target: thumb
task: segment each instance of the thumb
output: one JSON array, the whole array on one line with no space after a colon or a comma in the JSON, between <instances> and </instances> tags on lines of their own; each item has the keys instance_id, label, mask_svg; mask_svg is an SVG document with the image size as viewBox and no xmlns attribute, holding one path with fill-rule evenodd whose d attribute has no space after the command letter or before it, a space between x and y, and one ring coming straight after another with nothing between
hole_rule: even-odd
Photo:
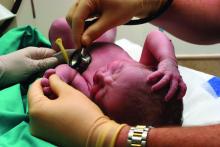
<instances>
[{"instance_id":1,"label":"thumb","mask_svg":"<svg viewBox=\"0 0 220 147\"><path fill-rule=\"evenodd\" d=\"M112 28L116 26L117 24L113 22L117 22L113 19L115 18L112 18L106 15L102 15L96 22L87 28L85 32L84 32L82 36L82 40L81 40L83 45L87 46L91 45L91 43L107 31Z\"/></svg>"},{"instance_id":2,"label":"thumb","mask_svg":"<svg viewBox=\"0 0 220 147\"><path fill-rule=\"evenodd\" d=\"M71 96L71 98L80 97L84 96L85 97L82 93L69 85L60 79L57 75L54 74L50 76L49 79L49 83L52 90L55 94L59 97L67 98Z\"/></svg>"},{"instance_id":3,"label":"thumb","mask_svg":"<svg viewBox=\"0 0 220 147\"><path fill-rule=\"evenodd\" d=\"M36 66L36 70L39 72L43 71L49 68L56 67L54 66L58 65L58 59L55 57L51 57L47 58L38 60L34 60L35 63L34 63Z\"/></svg>"},{"instance_id":4,"label":"thumb","mask_svg":"<svg viewBox=\"0 0 220 147\"><path fill-rule=\"evenodd\" d=\"M32 106L35 105L35 104L43 101L50 100L45 96L44 95L43 90L41 84L41 79L39 79L34 82L33 83L29 89L28 92L28 105L30 109L34 107Z\"/></svg>"}]
</instances>

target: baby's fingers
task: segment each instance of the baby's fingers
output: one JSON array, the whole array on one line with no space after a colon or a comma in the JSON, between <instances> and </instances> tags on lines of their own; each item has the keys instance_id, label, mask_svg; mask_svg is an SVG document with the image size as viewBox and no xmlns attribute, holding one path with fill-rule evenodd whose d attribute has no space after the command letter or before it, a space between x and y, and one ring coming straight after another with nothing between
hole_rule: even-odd
<instances>
[{"instance_id":1,"label":"baby's fingers","mask_svg":"<svg viewBox=\"0 0 220 147\"><path fill-rule=\"evenodd\" d=\"M151 91L153 92L161 89L170 83L170 76L169 75L165 75L161 80L152 86Z\"/></svg>"},{"instance_id":2,"label":"baby's fingers","mask_svg":"<svg viewBox=\"0 0 220 147\"><path fill-rule=\"evenodd\" d=\"M165 101L169 101L175 94L178 89L178 81L176 80L172 80L171 83L169 90L166 96L165 97Z\"/></svg>"},{"instance_id":3,"label":"baby's fingers","mask_svg":"<svg viewBox=\"0 0 220 147\"><path fill-rule=\"evenodd\" d=\"M163 73L159 71L156 71L152 73L147 77L147 83L151 83L151 84L155 83L159 81L159 79L161 79L164 74Z\"/></svg>"},{"instance_id":4,"label":"baby's fingers","mask_svg":"<svg viewBox=\"0 0 220 147\"><path fill-rule=\"evenodd\" d=\"M178 93L177 99L181 99L185 96L187 88L186 84L181 80L179 84L179 90L180 88L179 93L179 95Z\"/></svg>"}]
</instances>

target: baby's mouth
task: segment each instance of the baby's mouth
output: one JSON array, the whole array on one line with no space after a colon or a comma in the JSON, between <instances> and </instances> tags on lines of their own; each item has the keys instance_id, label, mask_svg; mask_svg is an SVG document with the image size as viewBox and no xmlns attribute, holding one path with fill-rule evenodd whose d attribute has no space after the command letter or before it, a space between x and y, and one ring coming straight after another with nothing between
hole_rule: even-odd
<instances>
[{"instance_id":1,"label":"baby's mouth","mask_svg":"<svg viewBox=\"0 0 220 147\"><path fill-rule=\"evenodd\" d=\"M98 103L98 105L102 103L102 101L104 98L106 91L107 90L103 87L97 84L94 84L91 89L91 97L92 101L94 101L97 105Z\"/></svg>"},{"instance_id":2,"label":"baby's mouth","mask_svg":"<svg viewBox=\"0 0 220 147\"><path fill-rule=\"evenodd\" d=\"M92 100L95 100L95 97L98 92L100 88L100 87L95 84L94 84L91 89L91 96Z\"/></svg>"}]
</instances>

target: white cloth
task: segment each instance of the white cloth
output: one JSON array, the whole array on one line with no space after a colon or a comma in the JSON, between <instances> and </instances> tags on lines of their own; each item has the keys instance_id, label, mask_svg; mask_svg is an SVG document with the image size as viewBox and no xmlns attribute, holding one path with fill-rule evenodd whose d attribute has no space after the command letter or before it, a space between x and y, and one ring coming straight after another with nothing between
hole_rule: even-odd
<instances>
[{"instance_id":1,"label":"white cloth","mask_svg":"<svg viewBox=\"0 0 220 147\"><path fill-rule=\"evenodd\" d=\"M16 17L14 16L16 15L11 12L1 4L0 5L0 22L7 19L14 17Z\"/></svg>"},{"instance_id":2,"label":"white cloth","mask_svg":"<svg viewBox=\"0 0 220 147\"><path fill-rule=\"evenodd\" d=\"M188 68L180 66L179 67L180 73L187 86L187 90L186 94L183 99L184 108L183 113L183 126L203 125L220 123L220 98L217 98L212 95L207 89L208 83L206 82L214 76L212 75L201 72ZM137 61L139 61L140 55L141 55L142 47L126 39L123 39L116 41L116 44L120 46L127 51L129 55Z\"/></svg>"}]
</instances>

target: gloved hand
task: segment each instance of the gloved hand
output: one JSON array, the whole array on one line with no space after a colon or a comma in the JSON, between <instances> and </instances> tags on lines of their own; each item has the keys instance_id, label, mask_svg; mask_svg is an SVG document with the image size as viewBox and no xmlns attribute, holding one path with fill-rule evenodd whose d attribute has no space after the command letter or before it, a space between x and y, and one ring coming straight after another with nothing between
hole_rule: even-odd
<instances>
[{"instance_id":1,"label":"gloved hand","mask_svg":"<svg viewBox=\"0 0 220 147\"><path fill-rule=\"evenodd\" d=\"M31 133L35 136L51 142L57 145L62 146L75 146L80 147L91 146L95 147L96 141L104 140L104 142L98 145L99 147L106 146L111 142L113 143L112 147L114 146L115 137L119 132L121 127L116 123L108 119L102 112L97 105L96 105L88 98L79 91L73 88L64 82L56 75L51 75L49 79L50 85L52 90L58 97L55 99L51 100L44 95L41 85L41 81L40 79L34 82L29 90L28 94L28 98L30 119L30 125ZM102 135L106 135L104 139Z\"/></svg>"},{"instance_id":2,"label":"gloved hand","mask_svg":"<svg viewBox=\"0 0 220 147\"><path fill-rule=\"evenodd\" d=\"M12 53L6 55L0 56L0 88L1 88L12 85L25 80L30 76L35 73L43 71L58 64L58 60L54 57L51 56L56 52L54 50L46 48L28 47L26 48L22 49Z\"/></svg>"},{"instance_id":3,"label":"gloved hand","mask_svg":"<svg viewBox=\"0 0 220 147\"><path fill-rule=\"evenodd\" d=\"M72 28L73 34L73 40L76 44L75 48L80 48L81 43L86 46L90 45L97 38L106 31L110 29L119 25L124 24L130 20L133 16L140 17L145 17L153 15L162 7L163 7L167 0L126 0L126 2L123 0L78 0L70 9L66 17L68 22ZM88 17L98 16L99 20L84 31L84 22Z\"/></svg>"},{"instance_id":4,"label":"gloved hand","mask_svg":"<svg viewBox=\"0 0 220 147\"><path fill-rule=\"evenodd\" d=\"M179 72L177 64L176 59L165 59L161 61L160 62L158 65L158 69L154 72L148 76L148 82L150 83L154 83L152 86L151 90L155 92L155 91L160 90L166 87L170 88L169 89L165 97L166 102L175 96L177 96L177 99L183 98L184 94L185 95L187 87L182 78Z\"/></svg>"}]
</instances>

